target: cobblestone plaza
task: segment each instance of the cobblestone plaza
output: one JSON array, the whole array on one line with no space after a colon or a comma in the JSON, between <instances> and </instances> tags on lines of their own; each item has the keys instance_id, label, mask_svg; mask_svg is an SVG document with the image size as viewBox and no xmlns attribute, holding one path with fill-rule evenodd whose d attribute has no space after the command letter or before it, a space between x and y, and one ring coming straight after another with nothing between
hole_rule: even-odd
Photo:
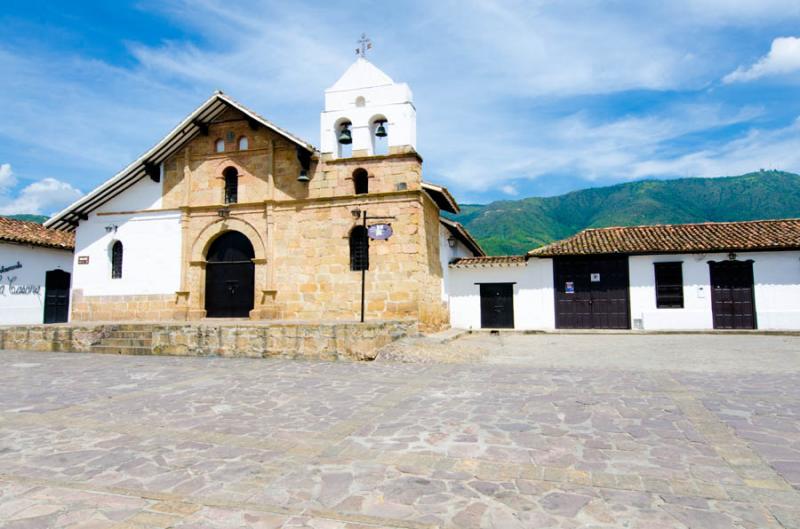
<instances>
[{"instance_id":1,"label":"cobblestone plaza","mask_svg":"<svg viewBox=\"0 0 800 529\"><path fill-rule=\"evenodd\" d=\"M800 379L796 337L780 339L787 356L763 365L764 369L640 369L607 365L544 367L518 362L455 364L418 364L115 356L88 354L3 352L0 376L0 528L302 528L332 529L452 527L465 528L613 527L646 528L800 528ZM707 337L696 337L698 355L701 351ZM765 356L772 341L762 336Z\"/></svg>"}]
</instances>

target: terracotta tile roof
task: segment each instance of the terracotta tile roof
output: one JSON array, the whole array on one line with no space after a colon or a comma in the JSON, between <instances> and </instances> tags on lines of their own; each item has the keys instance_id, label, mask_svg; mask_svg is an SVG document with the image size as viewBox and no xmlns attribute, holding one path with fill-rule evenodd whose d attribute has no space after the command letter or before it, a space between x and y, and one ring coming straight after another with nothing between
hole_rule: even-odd
<instances>
[{"instance_id":1,"label":"terracotta tile roof","mask_svg":"<svg viewBox=\"0 0 800 529\"><path fill-rule=\"evenodd\" d=\"M0 217L0 241L6 241L48 247L72 250L74 249L74 233L59 231L46 228L38 223L17 220L4 217Z\"/></svg>"},{"instance_id":2,"label":"terracotta tile roof","mask_svg":"<svg viewBox=\"0 0 800 529\"><path fill-rule=\"evenodd\" d=\"M460 258L449 264L452 267L485 266L506 266L524 264L528 258L523 255L515 255L513 256L490 256L468 257Z\"/></svg>"},{"instance_id":3,"label":"terracotta tile roof","mask_svg":"<svg viewBox=\"0 0 800 529\"><path fill-rule=\"evenodd\" d=\"M753 221L660 225L587 229L571 237L530 251L528 256L547 257L566 255L621 254L676 253L702 253L719 251L774 250L800 249L800 219Z\"/></svg>"}]
</instances>

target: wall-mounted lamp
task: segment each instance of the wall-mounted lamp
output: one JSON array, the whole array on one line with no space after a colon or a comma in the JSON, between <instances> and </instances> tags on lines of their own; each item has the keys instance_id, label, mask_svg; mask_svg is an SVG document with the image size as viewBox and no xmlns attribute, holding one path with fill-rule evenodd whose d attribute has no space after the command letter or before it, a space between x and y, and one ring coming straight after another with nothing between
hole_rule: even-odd
<instances>
[{"instance_id":1,"label":"wall-mounted lamp","mask_svg":"<svg viewBox=\"0 0 800 529\"><path fill-rule=\"evenodd\" d=\"M456 244L457 241L456 241L455 237L451 236L449 237L448 237L447 241L450 248L455 248Z\"/></svg>"},{"instance_id":2,"label":"wall-mounted lamp","mask_svg":"<svg viewBox=\"0 0 800 529\"><path fill-rule=\"evenodd\" d=\"M728 255L728 259L731 261L735 261L737 257L737 254L733 252L730 252Z\"/></svg>"},{"instance_id":3,"label":"wall-mounted lamp","mask_svg":"<svg viewBox=\"0 0 800 529\"><path fill-rule=\"evenodd\" d=\"M105 229L106 233L111 233L112 231L116 233L118 229L118 227L119 226L111 224L113 225L109 225L105 226Z\"/></svg>"},{"instance_id":4,"label":"wall-mounted lamp","mask_svg":"<svg viewBox=\"0 0 800 529\"><path fill-rule=\"evenodd\" d=\"M360 218L361 216L361 210L358 208L354 208L356 209L351 210L351 213L354 218Z\"/></svg>"},{"instance_id":5,"label":"wall-mounted lamp","mask_svg":"<svg viewBox=\"0 0 800 529\"><path fill-rule=\"evenodd\" d=\"M218 216L222 218L228 218L230 215L230 209L226 207L227 208L222 208L217 211Z\"/></svg>"}]
</instances>

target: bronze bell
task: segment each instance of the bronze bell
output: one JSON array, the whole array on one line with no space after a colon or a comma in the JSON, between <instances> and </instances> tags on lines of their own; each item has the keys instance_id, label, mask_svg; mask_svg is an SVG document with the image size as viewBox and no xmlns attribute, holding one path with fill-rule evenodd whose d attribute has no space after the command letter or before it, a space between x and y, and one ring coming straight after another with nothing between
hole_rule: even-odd
<instances>
[{"instance_id":1,"label":"bronze bell","mask_svg":"<svg viewBox=\"0 0 800 529\"><path fill-rule=\"evenodd\" d=\"M297 179L298 182L306 183L310 181L310 179L308 175L308 171L305 169L301 169L301 170Z\"/></svg>"},{"instance_id":2,"label":"bronze bell","mask_svg":"<svg viewBox=\"0 0 800 529\"><path fill-rule=\"evenodd\" d=\"M376 137L383 138L387 136L388 135L385 126L385 122L381 121L383 122L379 122L379 124L376 130L375 135Z\"/></svg>"},{"instance_id":3,"label":"bronze bell","mask_svg":"<svg viewBox=\"0 0 800 529\"><path fill-rule=\"evenodd\" d=\"M343 126L339 134L338 139L339 144L352 144L352 136L351 132L349 128L349 124Z\"/></svg>"}]
</instances>

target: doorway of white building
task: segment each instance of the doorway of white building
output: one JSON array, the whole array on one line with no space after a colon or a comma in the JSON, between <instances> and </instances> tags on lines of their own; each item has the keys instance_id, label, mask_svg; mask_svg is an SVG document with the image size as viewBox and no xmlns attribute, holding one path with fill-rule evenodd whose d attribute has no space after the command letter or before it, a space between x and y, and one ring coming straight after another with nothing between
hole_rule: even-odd
<instances>
[{"instance_id":1,"label":"doorway of white building","mask_svg":"<svg viewBox=\"0 0 800 529\"><path fill-rule=\"evenodd\" d=\"M483 283L479 285L480 290L481 310L481 328L506 329L514 328L513 283Z\"/></svg>"},{"instance_id":2,"label":"doorway of white building","mask_svg":"<svg viewBox=\"0 0 800 529\"><path fill-rule=\"evenodd\" d=\"M43 322L46 324L55 323L64 323L68 321L69 311L69 299L71 274L59 269L47 271L45 277L45 296Z\"/></svg>"},{"instance_id":3,"label":"doorway of white building","mask_svg":"<svg viewBox=\"0 0 800 529\"><path fill-rule=\"evenodd\" d=\"M712 304L713 324L715 329L757 329L754 293L753 261L746 261L728 260L730 261L709 262Z\"/></svg>"}]
</instances>

